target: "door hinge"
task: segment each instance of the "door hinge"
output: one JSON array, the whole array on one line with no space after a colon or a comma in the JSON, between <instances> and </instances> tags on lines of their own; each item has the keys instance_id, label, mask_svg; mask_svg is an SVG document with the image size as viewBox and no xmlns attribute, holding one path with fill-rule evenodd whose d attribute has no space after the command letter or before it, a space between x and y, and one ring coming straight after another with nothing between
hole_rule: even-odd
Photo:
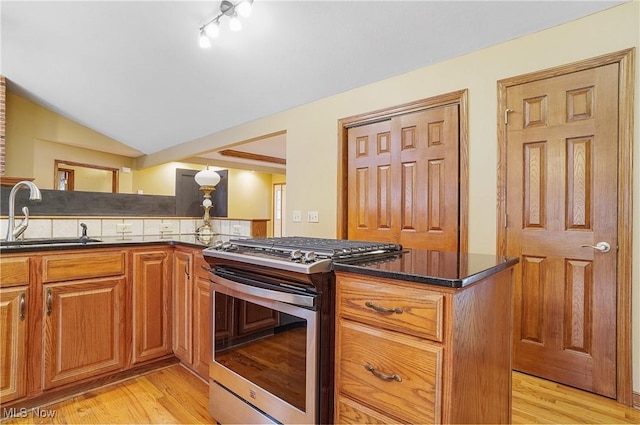
<instances>
[{"instance_id":1,"label":"door hinge","mask_svg":"<svg viewBox=\"0 0 640 425\"><path fill-rule=\"evenodd\" d=\"M504 112L504 124L507 125L508 123L508 114L511 112L513 112L513 110L507 108Z\"/></svg>"}]
</instances>

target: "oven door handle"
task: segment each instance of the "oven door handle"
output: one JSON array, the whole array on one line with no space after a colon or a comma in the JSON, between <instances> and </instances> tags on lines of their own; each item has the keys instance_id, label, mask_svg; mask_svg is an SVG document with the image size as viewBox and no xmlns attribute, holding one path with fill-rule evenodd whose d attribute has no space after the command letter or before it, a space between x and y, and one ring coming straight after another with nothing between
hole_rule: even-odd
<instances>
[{"instance_id":1,"label":"oven door handle","mask_svg":"<svg viewBox=\"0 0 640 425\"><path fill-rule=\"evenodd\" d=\"M295 305L309 307L315 307L315 296L313 296L277 291L249 285L233 281L216 275L216 279L211 283L219 285L237 292L271 300L273 300Z\"/></svg>"}]
</instances>

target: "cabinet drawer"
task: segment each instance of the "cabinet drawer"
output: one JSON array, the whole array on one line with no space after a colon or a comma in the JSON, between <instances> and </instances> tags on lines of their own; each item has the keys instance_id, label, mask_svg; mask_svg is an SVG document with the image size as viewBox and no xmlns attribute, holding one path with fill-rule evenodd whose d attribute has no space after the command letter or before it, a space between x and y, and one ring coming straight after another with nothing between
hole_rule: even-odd
<instances>
[{"instance_id":1,"label":"cabinet drawer","mask_svg":"<svg viewBox=\"0 0 640 425\"><path fill-rule=\"evenodd\" d=\"M378 412L361 405L358 403L345 397L338 396L336 402L336 411L334 421L334 423L341 424L368 424L383 425L397 423L398 419L392 419Z\"/></svg>"},{"instance_id":2,"label":"cabinet drawer","mask_svg":"<svg viewBox=\"0 0 640 425\"><path fill-rule=\"evenodd\" d=\"M8 287L24 285L29 285L29 257L12 257L4 258L0 258L0 287Z\"/></svg>"},{"instance_id":3,"label":"cabinet drawer","mask_svg":"<svg viewBox=\"0 0 640 425\"><path fill-rule=\"evenodd\" d=\"M338 392L369 407L375 406L375 410L411 423L439 423L441 419L441 393L443 348L426 340L407 335L375 328L346 320L340 320L338 328L338 351L337 356ZM392 375L396 375L398 379L388 379ZM388 377L380 377L385 373Z\"/></svg>"},{"instance_id":4,"label":"cabinet drawer","mask_svg":"<svg viewBox=\"0 0 640 425\"><path fill-rule=\"evenodd\" d=\"M398 285L382 281L366 280L360 277L355 278L339 275L337 285L337 296L338 308L342 316L367 323L375 323L376 326L442 342L443 334L443 311L444 295L424 289ZM399 309L396 311L388 312L378 311L382 309Z\"/></svg>"},{"instance_id":5,"label":"cabinet drawer","mask_svg":"<svg viewBox=\"0 0 640 425\"><path fill-rule=\"evenodd\" d=\"M114 252L96 252L77 254L68 254L44 256L42 262L43 271L42 273L43 283L47 283L65 281L79 279L85 279L125 275L126 258L124 251L116 251Z\"/></svg>"}]
</instances>

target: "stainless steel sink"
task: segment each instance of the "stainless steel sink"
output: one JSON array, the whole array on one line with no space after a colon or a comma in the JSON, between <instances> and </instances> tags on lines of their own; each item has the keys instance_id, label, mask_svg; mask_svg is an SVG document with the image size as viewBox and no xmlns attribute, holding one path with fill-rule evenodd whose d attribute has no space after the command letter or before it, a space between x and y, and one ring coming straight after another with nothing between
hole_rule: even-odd
<instances>
[{"instance_id":1,"label":"stainless steel sink","mask_svg":"<svg viewBox=\"0 0 640 425\"><path fill-rule=\"evenodd\" d=\"M58 244L63 245L84 245L92 243L100 242L102 241L98 239L86 238L61 238L39 239L31 239L11 241L0 241L0 247L18 247L23 246L46 245L54 245Z\"/></svg>"}]
</instances>

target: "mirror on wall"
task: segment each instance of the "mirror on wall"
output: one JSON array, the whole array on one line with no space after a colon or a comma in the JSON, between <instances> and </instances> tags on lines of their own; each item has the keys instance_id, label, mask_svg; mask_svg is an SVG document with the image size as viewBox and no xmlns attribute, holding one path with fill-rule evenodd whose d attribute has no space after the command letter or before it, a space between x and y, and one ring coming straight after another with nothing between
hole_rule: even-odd
<instances>
[{"instance_id":1,"label":"mirror on wall","mask_svg":"<svg viewBox=\"0 0 640 425\"><path fill-rule=\"evenodd\" d=\"M53 187L58 190L69 191L82 191L95 192L118 193L118 169L96 165L80 163L62 160L55 160L55 169L54 183Z\"/></svg>"}]
</instances>

